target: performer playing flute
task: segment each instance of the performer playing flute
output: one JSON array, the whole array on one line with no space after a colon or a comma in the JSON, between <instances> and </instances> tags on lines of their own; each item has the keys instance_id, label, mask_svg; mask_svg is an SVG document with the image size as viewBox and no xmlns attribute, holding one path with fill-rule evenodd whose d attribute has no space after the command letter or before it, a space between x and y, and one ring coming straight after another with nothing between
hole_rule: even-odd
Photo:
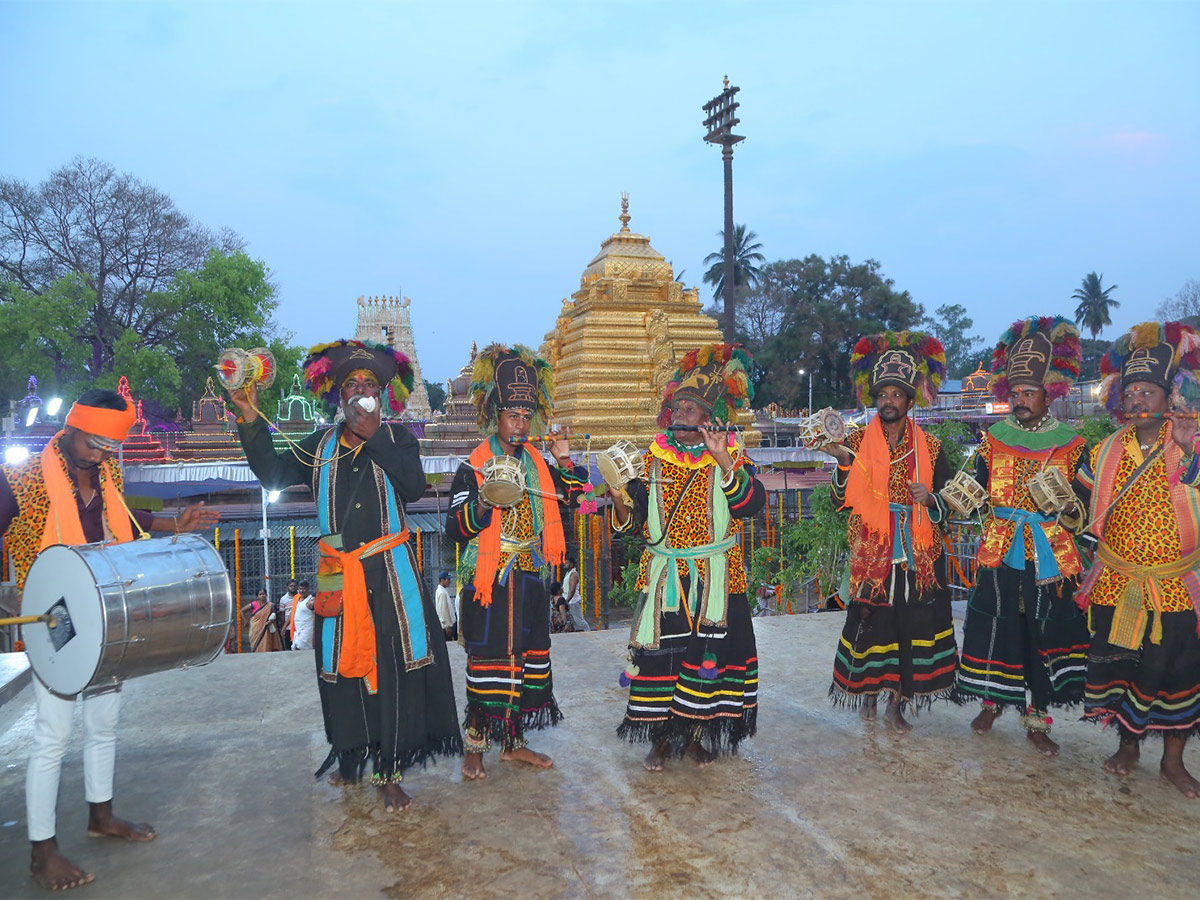
<instances>
[{"instance_id":1,"label":"performer playing flute","mask_svg":"<svg viewBox=\"0 0 1200 900\"><path fill-rule=\"evenodd\" d=\"M641 560L637 587L645 592L634 619L630 643L629 702L617 734L632 742L650 742L651 748L643 763L648 771L662 771L668 756L688 756L701 767L711 764L721 752L735 753L741 740L754 735L757 721L758 672L756 643L746 594L747 582L742 553L742 521L763 508L766 492L754 475L733 432L718 427L752 400L748 353L729 344L708 345L686 354L664 394L659 423L676 427L657 436L646 455L645 475L622 490L610 488L612 525L618 533L641 527L648 544Z\"/></svg>"},{"instance_id":2,"label":"performer playing flute","mask_svg":"<svg viewBox=\"0 0 1200 900\"><path fill-rule=\"evenodd\" d=\"M1076 595L1087 611L1092 637L1088 660L1084 711L1088 719L1118 726L1119 749L1103 763L1105 771L1126 777L1139 760L1141 743L1149 734L1163 737L1160 771L1188 798L1200 798L1200 782L1184 767L1183 752L1189 735L1200 729L1200 637L1197 633L1197 610L1200 606L1200 458L1197 454L1197 422L1182 400L1197 397L1197 372L1200 367L1200 332L1184 324L1146 322L1135 326L1109 349L1100 363L1105 379L1100 392L1109 410L1132 421L1096 446L1078 475L1081 487L1091 491L1089 530L1099 541L1096 559ZM1172 392L1181 416L1155 418L1171 412Z\"/></svg>"}]
</instances>

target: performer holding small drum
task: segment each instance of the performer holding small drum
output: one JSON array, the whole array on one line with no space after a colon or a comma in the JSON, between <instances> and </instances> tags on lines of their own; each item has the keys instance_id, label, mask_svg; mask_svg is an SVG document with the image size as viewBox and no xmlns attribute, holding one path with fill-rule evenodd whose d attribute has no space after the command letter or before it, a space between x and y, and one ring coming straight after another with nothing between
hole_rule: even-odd
<instances>
[{"instance_id":1,"label":"performer holding small drum","mask_svg":"<svg viewBox=\"0 0 1200 900\"><path fill-rule=\"evenodd\" d=\"M174 532L211 527L219 515L200 504L188 508L177 518L164 518L147 511L128 511L122 497L122 471L112 457L126 437L136 415L134 407L114 391L95 389L82 394L68 414L63 428L40 453L20 464L0 466L0 521L18 585L22 588L38 553L53 545L132 541L136 529ZM154 828L117 818L113 812L113 776L121 691L109 688L103 692L64 696L53 692L36 677L32 683L37 710L26 782L26 796L32 875L40 887L59 891L91 882L94 878L60 853L56 838L56 808L62 760L70 740L76 700L81 699L85 732L83 750L85 797L89 805L88 834L95 837L116 837L139 843L154 839ZM48 627L38 623L26 629Z\"/></svg>"},{"instance_id":2,"label":"performer holding small drum","mask_svg":"<svg viewBox=\"0 0 1200 900\"><path fill-rule=\"evenodd\" d=\"M483 756L494 739L501 746L500 760L523 762L543 769L553 766L551 758L528 747L524 732L557 724L561 717L554 695L550 663L549 606L541 574L543 566L563 564L565 553L564 519L588 486L587 469L572 464L567 431L552 435L547 448L556 465L551 467L529 441L530 434L544 433L551 409L553 374L549 364L524 347L492 344L477 355L470 390L481 430L487 436L455 474L446 526L447 537L463 546L458 575L461 586L460 639L467 652L467 706L463 774L467 780L486 779Z\"/></svg>"},{"instance_id":3,"label":"performer holding small drum","mask_svg":"<svg viewBox=\"0 0 1200 900\"><path fill-rule=\"evenodd\" d=\"M311 435L281 454L275 451L270 432L257 408L254 382L232 391L230 397L240 414L238 432L250 466L266 489L278 489L294 484L311 484L321 531L314 626L315 661L326 734L332 749L316 776L337 765L332 783L358 783L371 761L373 782L387 812L403 811L412 801L401 785L405 770L462 751L444 635L433 602L417 573L404 506L422 497L426 483L415 435L401 423L382 421L384 409L399 415L413 385L413 367L406 356L384 345L345 339L311 348L303 364L305 385L330 408L339 408L345 420Z\"/></svg>"},{"instance_id":4,"label":"performer holding small drum","mask_svg":"<svg viewBox=\"0 0 1200 900\"><path fill-rule=\"evenodd\" d=\"M1011 402L1012 415L991 427L980 444L975 462L975 480L988 488L992 506L984 518L984 534L978 553L978 581L968 606L955 695L982 700L983 707L971 724L975 734L986 734L1005 707L1017 708L1029 741L1042 755L1057 756L1059 747L1050 737L1050 707L1081 702L1083 695L1089 636L1084 618L1073 600L1082 565L1072 535L1064 525L1079 527L1082 508L1069 486L1084 456L1084 439L1048 411L1051 400L1066 395L1079 372L1082 361L1078 329L1062 317L1034 317L1015 322L1001 337L993 355L992 391L998 400Z\"/></svg>"}]
</instances>

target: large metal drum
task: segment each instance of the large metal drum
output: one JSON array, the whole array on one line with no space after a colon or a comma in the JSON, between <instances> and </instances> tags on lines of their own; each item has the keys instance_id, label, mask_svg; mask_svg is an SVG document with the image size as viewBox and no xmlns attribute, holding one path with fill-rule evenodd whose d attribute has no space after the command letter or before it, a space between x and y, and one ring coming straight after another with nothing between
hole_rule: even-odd
<instances>
[{"instance_id":1,"label":"large metal drum","mask_svg":"<svg viewBox=\"0 0 1200 900\"><path fill-rule=\"evenodd\" d=\"M88 688L99 689L116 686L127 679L169 669L203 665L213 660L222 650L233 621L234 603L229 579L219 555L207 541L197 535L185 534L170 538L138 540L118 544L58 545L49 547L36 558L25 581L21 604L23 615L55 614L55 629L43 624L26 625L22 631L33 672L52 692L69 696Z\"/></svg>"}]
</instances>

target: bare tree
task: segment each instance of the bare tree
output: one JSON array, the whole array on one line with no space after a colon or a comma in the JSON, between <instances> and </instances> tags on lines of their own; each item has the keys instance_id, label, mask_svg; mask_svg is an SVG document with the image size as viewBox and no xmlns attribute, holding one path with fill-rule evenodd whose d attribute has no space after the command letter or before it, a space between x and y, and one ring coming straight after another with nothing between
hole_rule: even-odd
<instances>
[{"instance_id":1,"label":"bare tree","mask_svg":"<svg viewBox=\"0 0 1200 900\"><path fill-rule=\"evenodd\" d=\"M1156 316L1160 321L1177 320L1200 317L1200 281L1194 279L1186 282L1180 290L1172 297L1163 300L1156 309Z\"/></svg>"},{"instance_id":2,"label":"bare tree","mask_svg":"<svg viewBox=\"0 0 1200 900\"><path fill-rule=\"evenodd\" d=\"M15 179L0 179L0 272L28 292L40 295L59 277L78 274L96 295L88 321L80 323L79 339L92 347L92 372L102 371L111 360L113 341L126 330L134 330L150 348L171 341L174 325L160 307L145 300L156 292L168 290L177 272L200 267L212 248L227 254L242 249L242 240L230 230L210 231L179 211L169 196L102 161L78 156L35 187Z\"/></svg>"}]
</instances>

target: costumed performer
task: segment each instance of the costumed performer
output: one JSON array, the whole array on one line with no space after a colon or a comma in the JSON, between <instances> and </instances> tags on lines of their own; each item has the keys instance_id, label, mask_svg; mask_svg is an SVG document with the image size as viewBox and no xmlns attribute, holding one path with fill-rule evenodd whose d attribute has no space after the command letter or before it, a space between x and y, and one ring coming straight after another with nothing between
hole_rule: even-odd
<instances>
[{"instance_id":1,"label":"costumed performer","mask_svg":"<svg viewBox=\"0 0 1200 900\"><path fill-rule=\"evenodd\" d=\"M416 569L404 507L423 496L426 483L415 435L400 422L382 420L384 410L399 415L412 387L413 369L407 357L387 346L354 340L342 340L313 347L302 364L306 388L344 417L282 453L275 452L269 427L257 410L257 388L252 384L230 393L239 414L238 432L250 466L266 490L278 490L294 484L310 484L315 499L320 532L314 640L315 661L326 735L332 749L316 774L318 778L336 764L334 783L357 783L370 759L374 783L387 811L405 809L412 801L401 786L404 771L443 756L458 756L462 746L444 637L433 604Z\"/></svg>"},{"instance_id":2,"label":"costumed performer","mask_svg":"<svg viewBox=\"0 0 1200 900\"><path fill-rule=\"evenodd\" d=\"M873 405L877 413L866 426L852 429L844 445L834 443L824 448L839 462L831 483L834 501L849 510L850 602L835 658L830 696L836 703L857 706L862 720L875 721L878 695L886 694L889 699L884 721L891 730L903 735L913 728L903 715L905 704L917 708L950 696L954 683L957 650L946 578L942 525L948 514L938 493L951 475L938 438L927 434L908 415L913 406L932 406L946 370L942 343L918 331L885 333L864 337L854 347L850 365L862 406Z\"/></svg>"},{"instance_id":3,"label":"costumed performer","mask_svg":"<svg viewBox=\"0 0 1200 900\"><path fill-rule=\"evenodd\" d=\"M467 653L464 777L470 780L487 778L482 758L494 739L501 746L500 760L523 762L543 769L553 766L551 757L528 748L525 731L556 725L562 717L554 697L550 656L549 607L542 572L549 565L562 565L566 547L563 520L588 487L587 469L571 463L568 431L552 434L547 448L556 465L552 468L529 442L530 433L545 434L553 401L553 373L550 365L525 347L491 344L477 355L469 391L484 439L459 468L453 480L445 533L463 548L458 572L460 641ZM520 500L506 508L494 505L482 491L484 464L504 456L519 462Z\"/></svg>"},{"instance_id":4,"label":"costumed performer","mask_svg":"<svg viewBox=\"0 0 1200 900\"><path fill-rule=\"evenodd\" d=\"M630 662L621 680L629 685L629 701L617 734L630 742L650 742L651 748L643 763L648 771L662 771L667 758L687 756L703 767L712 763L721 752L735 753L741 741L755 734L757 721L758 661L742 548L743 521L764 508L765 490L754 474L735 432L719 429L752 400L751 357L736 345L714 344L687 353L665 389L658 423L663 429L645 455L644 474L621 490L610 488L612 529L621 534L639 527L646 541L636 587L643 592L631 626Z\"/></svg>"},{"instance_id":5,"label":"costumed performer","mask_svg":"<svg viewBox=\"0 0 1200 900\"><path fill-rule=\"evenodd\" d=\"M1000 338L993 353L991 389L998 401L1011 403L1011 415L992 426L982 439L975 459L974 478L987 488L991 503L983 517L983 536L978 552L977 582L968 604L956 688L957 696L981 699L983 707L970 725L976 734L987 734L1006 706L1018 709L1029 741L1043 755L1056 757L1060 746L1050 738L1050 708L1082 702L1089 637L1085 621L1073 599L1083 566L1073 536L1082 523L1083 505L1074 501L1059 515L1043 514L1030 493L1029 481L1042 470L1053 466L1071 483L1085 454L1085 439L1049 412L1052 400L1066 395L1079 374L1082 360L1078 329L1063 317L1033 317L1015 322Z\"/></svg>"},{"instance_id":6,"label":"costumed performer","mask_svg":"<svg viewBox=\"0 0 1200 900\"><path fill-rule=\"evenodd\" d=\"M1197 632L1197 606L1200 602L1200 472L1197 454L1198 369L1200 365L1200 332L1177 322L1144 322L1117 340L1103 357L1101 395L1109 411L1128 423L1093 448L1077 479L1084 490L1090 490L1089 531L1099 541L1095 562L1076 593L1077 603L1086 608L1092 636L1088 658L1084 710L1087 719L1118 726L1119 748L1104 764L1106 772L1127 776L1139 759L1141 741L1151 734L1164 739L1160 771L1188 798L1200 797L1200 783L1184 767L1183 752L1189 735L1200 729L1200 637Z\"/></svg>"}]
</instances>

